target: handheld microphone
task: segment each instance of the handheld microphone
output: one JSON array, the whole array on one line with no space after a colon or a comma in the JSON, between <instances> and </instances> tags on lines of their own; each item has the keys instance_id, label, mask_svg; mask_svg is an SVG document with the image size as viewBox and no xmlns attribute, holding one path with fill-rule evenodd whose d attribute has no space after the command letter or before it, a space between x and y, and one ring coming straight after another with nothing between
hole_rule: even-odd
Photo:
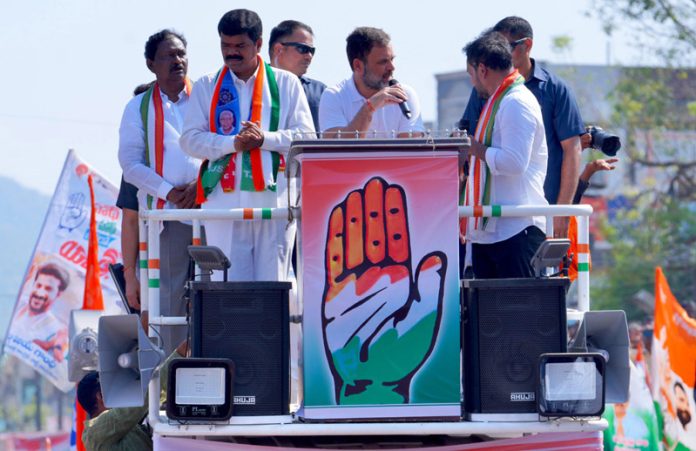
<instances>
[{"instance_id":1,"label":"handheld microphone","mask_svg":"<svg viewBox=\"0 0 696 451\"><path fill-rule=\"evenodd\" d=\"M404 101L398 104L404 116L409 119L413 116L411 112L410 107L407 101ZM395 79L391 79L388 84L390 85L388 86L393 86L400 83Z\"/></svg>"}]
</instances>

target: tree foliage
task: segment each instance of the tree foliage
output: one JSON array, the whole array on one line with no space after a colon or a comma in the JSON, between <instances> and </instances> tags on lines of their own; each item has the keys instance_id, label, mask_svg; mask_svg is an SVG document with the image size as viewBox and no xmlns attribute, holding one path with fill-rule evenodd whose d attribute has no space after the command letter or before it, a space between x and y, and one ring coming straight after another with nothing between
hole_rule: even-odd
<instances>
[{"instance_id":1,"label":"tree foliage","mask_svg":"<svg viewBox=\"0 0 696 451\"><path fill-rule=\"evenodd\" d=\"M606 223L603 228L608 240L612 245L612 262L602 283L593 290L593 308L600 309L620 308L626 311L629 319L639 319L645 315L636 302L636 295L642 292L652 293L654 285L654 271L656 266L661 266L668 276L672 290L677 298L685 305L692 304L696 296L696 212L682 201L667 197L659 201L640 197L634 207L620 212L611 223Z\"/></svg>"},{"instance_id":2,"label":"tree foliage","mask_svg":"<svg viewBox=\"0 0 696 451\"><path fill-rule=\"evenodd\" d=\"M631 199L632 207L617 214L613 220L605 224L604 231L612 247L611 266L593 292L593 306L600 308L624 308L632 319L642 315L633 300L640 291L652 293L655 266L662 266L678 299L687 306L696 299L696 134L696 70L687 68L696 62L696 0L594 0L594 9L589 13L601 20L607 33L628 32L639 45L662 63L663 67L636 67L622 68L622 76L609 98L613 106L612 127L625 130L623 151L628 159L630 187L623 193Z\"/></svg>"},{"instance_id":3,"label":"tree foliage","mask_svg":"<svg viewBox=\"0 0 696 451\"><path fill-rule=\"evenodd\" d=\"M662 58L665 63L673 67L686 67L693 66L696 56L696 0L593 0L593 10L589 13L600 19L607 34L627 30L631 33L634 40L657 56Z\"/></svg>"}]
</instances>

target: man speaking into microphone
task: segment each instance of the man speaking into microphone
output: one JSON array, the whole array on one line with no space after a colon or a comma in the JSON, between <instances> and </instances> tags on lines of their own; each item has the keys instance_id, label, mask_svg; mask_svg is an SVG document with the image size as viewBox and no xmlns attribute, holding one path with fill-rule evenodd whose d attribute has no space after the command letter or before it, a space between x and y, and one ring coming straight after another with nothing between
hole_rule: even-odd
<instances>
[{"instance_id":1,"label":"man speaking into microphone","mask_svg":"<svg viewBox=\"0 0 696 451\"><path fill-rule=\"evenodd\" d=\"M360 138L373 137L375 130L380 138L391 138L391 132L396 131L397 137L422 136L424 131L418 98L415 92L412 88L393 79L395 56L389 35L381 29L369 27L358 27L347 38L347 56L352 72L352 76L332 87L326 89L321 98L319 109L319 125L324 137L335 138L341 133L343 137L354 137L357 131Z\"/></svg>"}]
</instances>

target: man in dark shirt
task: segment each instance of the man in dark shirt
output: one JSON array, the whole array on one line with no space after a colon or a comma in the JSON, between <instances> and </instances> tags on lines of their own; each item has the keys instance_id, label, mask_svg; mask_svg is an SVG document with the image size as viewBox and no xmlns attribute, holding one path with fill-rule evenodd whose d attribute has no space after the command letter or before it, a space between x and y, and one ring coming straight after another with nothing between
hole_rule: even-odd
<instances>
[{"instance_id":1,"label":"man in dark shirt","mask_svg":"<svg viewBox=\"0 0 696 451\"><path fill-rule=\"evenodd\" d=\"M550 204L571 204L577 187L581 163L581 147L580 136L586 133L575 97L564 81L536 63L530 56L533 43L533 32L530 24L522 18L512 16L504 18L494 26L493 30L502 33L508 40L513 50L513 65L526 79L525 85L535 95L541 106L548 150L548 160L547 173L544 185L545 196ZM485 100L481 99L473 89L470 98L459 126L468 130L470 134L474 133ZM566 237L568 224L567 218L555 217L554 222L554 236L559 237Z\"/></svg>"},{"instance_id":2,"label":"man in dark shirt","mask_svg":"<svg viewBox=\"0 0 696 451\"><path fill-rule=\"evenodd\" d=\"M277 25L271 32L269 42L269 48L270 62L272 66L292 72L299 77L306 95L314 123L315 130L319 131L318 116L318 109L321 96L326 87L324 83L305 77L307 71L312 61L315 52L313 31L307 24L293 20L286 20Z\"/></svg>"},{"instance_id":3,"label":"man in dark shirt","mask_svg":"<svg viewBox=\"0 0 696 451\"><path fill-rule=\"evenodd\" d=\"M121 247L123 262L124 279L126 284L125 291L126 298L131 308L138 310L140 309L140 289L137 274L139 267L138 263L139 251L139 235L137 187L125 181L122 176L118 197L116 204L122 211L121 234Z\"/></svg>"}]
</instances>

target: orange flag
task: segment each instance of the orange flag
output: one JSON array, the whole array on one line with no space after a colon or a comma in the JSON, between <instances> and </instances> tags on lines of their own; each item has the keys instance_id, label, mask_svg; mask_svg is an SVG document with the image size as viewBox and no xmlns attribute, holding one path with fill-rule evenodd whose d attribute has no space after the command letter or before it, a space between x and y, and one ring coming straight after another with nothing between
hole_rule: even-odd
<instances>
[{"instance_id":1,"label":"orange flag","mask_svg":"<svg viewBox=\"0 0 696 451\"><path fill-rule=\"evenodd\" d=\"M99 248L97 234L95 199L92 174L89 174L88 181L90 190L91 208L88 251L85 284L83 303L83 309L94 310L103 310L104 306L100 280L99 257Z\"/></svg>"},{"instance_id":2,"label":"orange flag","mask_svg":"<svg viewBox=\"0 0 696 451\"><path fill-rule=\"evenodd\" d=\"M658 267L655 272L655 302L654 331L651 354L652 360L652 387L653 397L660 407L664 420L664 442L672 449L681 445L686 449L696 449L696 428L694 424L696 413L694 394L694 387L696 380L696 319L690 317L672 293L662 269Z\"/></svg>"},{"instance_id":3,"label":"orange flag","mask_svg":"<svg viewBox=\"0 0 696 451\"><path fill-rule=\"evenodd\" d=\"M103 310L104 306L100 280L99 255L99 246L97 236L96 214L94 189L92 176L90 173L88 180L90 191L91 207L87 262L83 303L83 309L92 310ZM82 439L82 435L84 428L84 422L87 418L86 413L78 401L76 401L76 426L75 449L78 451L84 451L85 449Z\"/></svg>"}]
</instances>

